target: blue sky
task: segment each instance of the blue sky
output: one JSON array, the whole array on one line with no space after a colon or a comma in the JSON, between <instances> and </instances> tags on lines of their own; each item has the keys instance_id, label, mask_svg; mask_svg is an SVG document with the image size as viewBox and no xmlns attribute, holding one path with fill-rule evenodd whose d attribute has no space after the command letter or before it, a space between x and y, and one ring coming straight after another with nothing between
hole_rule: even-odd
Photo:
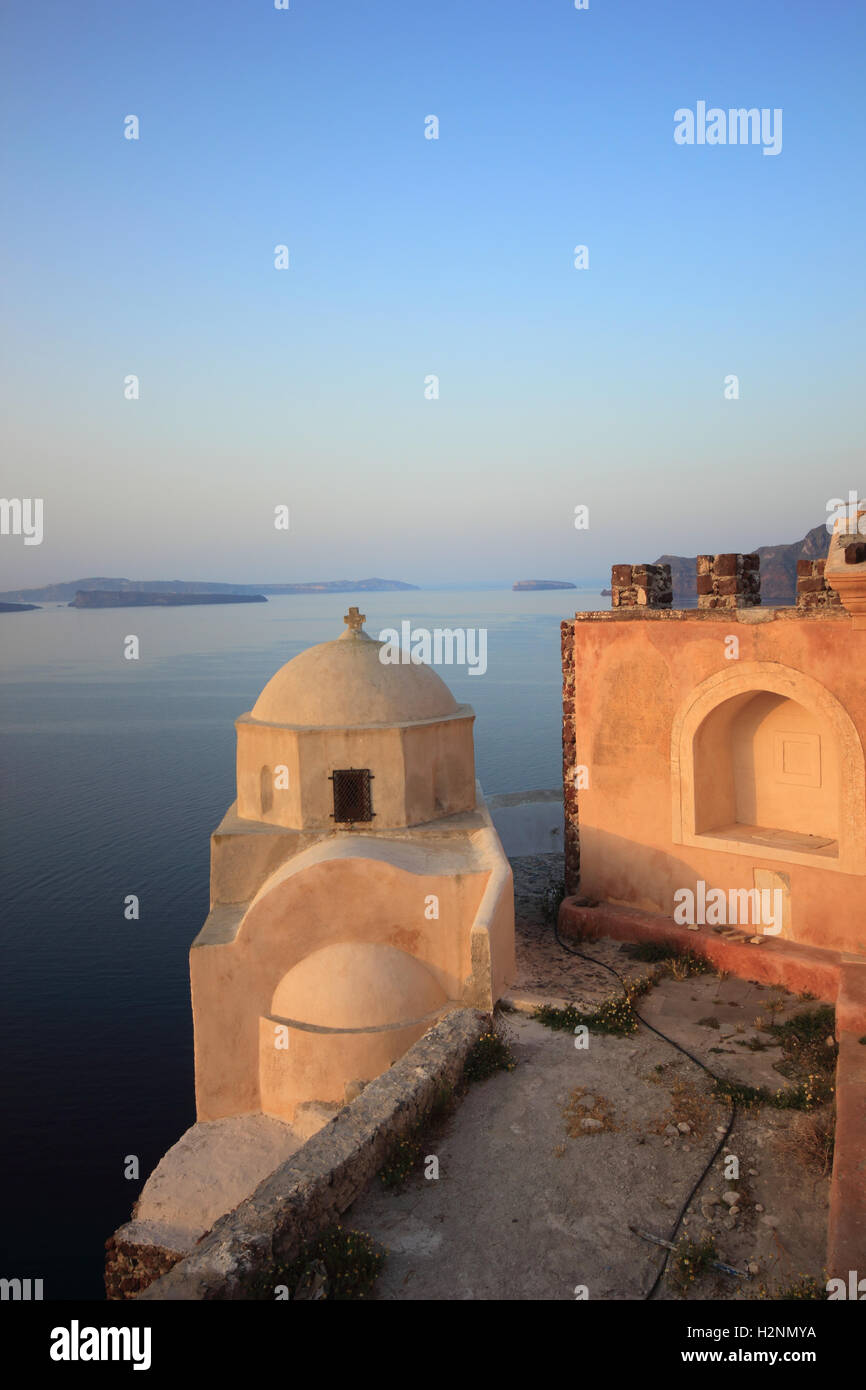
<instances>
[{"instance_id":1,"label":"blue sky","mask_svg":"<svg viewBox=\"0 0 866 1390\"><path fill-rule=\"evenodd\" d=\"M824 518L827 499L866 487L862 457L864 11L851 3L603 3L575 12L573 0L295 1L281 12L268 0L30 5L12 0L3 15L4 227L4 495L45 498L44 543L0 536L0 588L95 574L270 581L382 575L418 582L600 577L613 562L794 540ZM673 143L674 111L697 104L783 109L783 149L775 158L752 146L682 147ZM273 508L291 506L290 533L273 529ZM140 400L124 400L124 377L140 376ZM575 505L589 505L590 529L574 531ZM589 270L573 269L574 245L589 246ZM123 139L126 115L139 116L140 140ZM290 269L274 270L275 245L289 246ZM737 373L741 398L724 400L724 378ZM439 118L439 140L424 139L425 116ZM427 375L439 376L439 400L424 399Z\"/></svg>"}]
</instances>

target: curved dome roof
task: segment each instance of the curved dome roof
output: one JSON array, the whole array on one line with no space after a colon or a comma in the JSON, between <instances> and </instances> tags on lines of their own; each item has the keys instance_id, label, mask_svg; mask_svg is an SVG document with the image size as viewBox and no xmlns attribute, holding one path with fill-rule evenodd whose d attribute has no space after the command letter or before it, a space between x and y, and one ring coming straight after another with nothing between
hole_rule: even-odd
<instances>
[{"instance_id":1,"label":"curved dome roof","mask_svg":"<svg viewBox=\"0 0 866 1390\"><path fill-rule=\"evenodd\" d=\"M291 1021L327 1028L350 1029L383 1027L422 1018L447 1003L446 994L429 970L415 958L394 947L364 943L344 943L319 949L302 960L282 978L273 997L271 1014Z\"/></svg>"},{"instance_id":2,"label":"curved dome roof","mask_svg":"<svg viewBox=\"0 0 866 1390\"><path fill-rule=\"evenodd\" d=\"M445 683L431 667L419 663L393 664L380 662L379 651L386 643L375 641L362 631L347 629L338 639L313 646L286 663L265 686L252 709L253 718L270 723L320 727L351 727L420 721L454 714L459 706Z\"/></svg>"}]
</instances>

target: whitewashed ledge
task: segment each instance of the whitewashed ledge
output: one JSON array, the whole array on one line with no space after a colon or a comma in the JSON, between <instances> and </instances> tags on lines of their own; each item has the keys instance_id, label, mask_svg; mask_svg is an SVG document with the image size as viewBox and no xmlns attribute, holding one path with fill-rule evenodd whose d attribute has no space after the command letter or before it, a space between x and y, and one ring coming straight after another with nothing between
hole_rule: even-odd
<instances>
[{"instance_id":1,"label":"whitewashed ledge","mask_svg":"<svg viewBox=\"0 0 866 1390\"><path fill-rule=\"evenodd\" d=\"M562 789L509 793L487 798L487 805L506 855L510 858L563 852L564 817Z\"/></svg>"}]
</instances>

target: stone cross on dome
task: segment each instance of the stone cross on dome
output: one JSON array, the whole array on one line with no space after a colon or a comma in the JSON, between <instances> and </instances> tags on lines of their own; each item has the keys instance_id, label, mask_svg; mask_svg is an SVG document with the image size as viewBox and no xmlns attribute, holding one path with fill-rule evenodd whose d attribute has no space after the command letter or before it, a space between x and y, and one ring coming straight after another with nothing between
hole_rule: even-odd
<instances>
[{"instance_id":1,"label":"stone cross on dome","mask_svg":"<svg viewBox=\"0 0 866 1390\"><path fill-rule=\"evenodd\" d=\"M360 615L358 607L352 606L344 617L344 623L346 623L348 630L353 633L361 631L366 620L366 615Z\"/></svg>"}]
</instances>

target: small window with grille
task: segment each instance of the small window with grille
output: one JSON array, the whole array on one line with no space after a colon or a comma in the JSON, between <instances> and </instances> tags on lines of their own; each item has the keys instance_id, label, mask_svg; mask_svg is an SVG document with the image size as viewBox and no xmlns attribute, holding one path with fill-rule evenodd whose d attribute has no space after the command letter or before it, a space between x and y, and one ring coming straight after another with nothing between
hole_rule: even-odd
<instances>
[{"instance_id":1,"label":"small window with grille","mask_svg":"<svg viewBox=\"0 0 866 1390\"><path fill-rule=\"evenodd\" d=\"M371 802L371 771L364 769L343 769L334 771L332 775L334 802L333 820L338 823L362 822L372 820L374 815Z\"/></svg>"}]
</instances>

